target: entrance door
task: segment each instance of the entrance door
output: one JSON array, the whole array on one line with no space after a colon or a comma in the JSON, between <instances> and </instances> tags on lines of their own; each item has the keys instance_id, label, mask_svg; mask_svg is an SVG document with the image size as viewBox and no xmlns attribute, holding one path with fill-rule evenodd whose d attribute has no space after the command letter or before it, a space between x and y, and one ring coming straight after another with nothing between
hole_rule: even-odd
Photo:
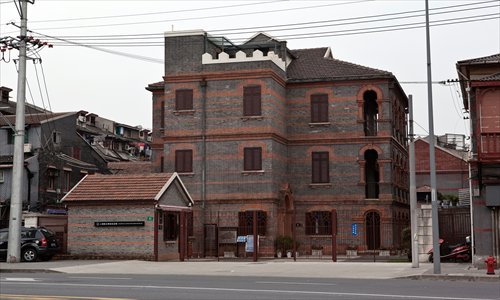
<instances>
[{"instance_id":1,"label":"entrance door","mask_svg":"<svg viewBox=\"0 0 500 300\"><path fill-rule=\"evenodd\" d=\"M370 250L376 250L380 248L380 215L376 212L373 211L366 214L365 222L366 232L366 237L367 249Z\"/></svg>"},{"instance_id":2,"label":"entrance door","mask_svg":"<svg viewBox=\"0 0 500 300\"><path fill-rule=\"evenodd\" d=\"M212 257L217 256L217 225L215 224L205 224L204 227L204 255L205 257L210 256Z\"/></svg>"}]
</instances>

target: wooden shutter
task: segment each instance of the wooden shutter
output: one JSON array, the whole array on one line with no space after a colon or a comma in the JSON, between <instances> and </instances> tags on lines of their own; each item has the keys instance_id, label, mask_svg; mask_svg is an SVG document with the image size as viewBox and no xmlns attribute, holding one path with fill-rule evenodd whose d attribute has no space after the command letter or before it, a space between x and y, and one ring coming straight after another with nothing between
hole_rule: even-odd
<instances>
[{"instance_id":1,"label":"wooden shutter","mask_svg":"<svg viewBox=\"0 0 500 300\"><path fill-rule=\"evenodd\" d=\"M313 152L312 155L312 182L315 183L328 183L329 181L329 153L327 152Z\"/></svg>"},{"instance_id":2,"label":"wooden shutter","mask_svg":"<svg viewBox=\"0 0 500 300\"><path fill-rule=\"evenodd\" d=\"M243 99L243 116L261 116L261 86L248 86L244 88Z\"/></svg>"},{"instance_id":3,"label":"wooden shutter","mask_svg":"<svg viewBox=\"0 0 500 300\"><path fill-rule=\"evenodd\" d=\"M311 122L314 123L324 122L328 122L328 95L326 94L314 94L316 95L311 95Z\"/></svg>"},{"instance_id":4,"label":"wooden shutter","mask_svg":"<svg viewBox=\"0 0 500 300\"><path fill-rule=\"evenodd\" d=\"M262 148L258 147L253 147L251 148L245 148L244 151L244 170L262 170Z\"/></svg>"},{"instance_id":5,"label":"wooden shutter","mask_svg":"<svg viewBox=\"0 0 500 300\"><path fill-rule=\"evenodd\" d=\"M184 89L182 90L176 90L176 110L192 110L193 108L193 90L191 89Z\"/></svg>"},{"instance_id":6,"label":"wooden shutter","mask_svg":"<svg viewBox=\"0 0 500 300\"><path fill-rule=\"evenodd\" d=\"M175 160L175 171L178 172L192 172L192 150L178 150L174 153L176 153Z\"/></svg>"}]
</instances>

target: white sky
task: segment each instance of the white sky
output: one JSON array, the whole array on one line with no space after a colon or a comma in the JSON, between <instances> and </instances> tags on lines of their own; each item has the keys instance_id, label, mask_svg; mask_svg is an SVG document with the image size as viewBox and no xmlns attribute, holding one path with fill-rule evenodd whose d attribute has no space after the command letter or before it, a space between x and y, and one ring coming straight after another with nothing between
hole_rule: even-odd
<instances>
[{"instance_id":1,"label":"white sky","mask_svg":"<svg viewBox=\"0 0 500 300\"><path fill-rule=\"evenodd\" d=\"M412 29L353 35L351 30L416 23L424 25L425 0L379 0L357 1L353 0L307 1L192 1L94 0L78 1L56 0L36 0L34 5L28 5L28 26L31 30L51 36L70 36L131 35L157 34L155 39L126 39L113 37L104 39L100 43L125 43L134 47L101 47L106 49L163 60L163 32L173 30L203 29L213 35L223 35L238 43L259 31L267 32L271 35L288 41L289 49L331 47L335 58L370 67L392 72L400 82L407 95L412 94L414 100L415 130L417 134L426 135L428 130L425 27ZM118 122L151 128L151 94L144 89L148 84L162 80L163 63L139 60L82 47L66 46L54 41L54 49L45 48L41 51L43 74L40 66L35 67L42 83L41 88L46 107L47 101L42 76L44 74L52 110L57 112L85 110ZM455 66L457 61L500 53L500 1L430 0L431 22L446 20L455 24L431 27L431 57L433 82L458 78ZM433 84L434 128L436 134L453 133L468 133L468 120L463 119L462 101L457 84ZM0 36L14 36L20 34L17 28L6 23L13 21L19 24L19 16L12 0L0 0ZM14 62L6 63L2 61L0 65L0 85L17 89L17 75ZM40 95L33 63L29 62L27 75L36 105L43 106ZM291 25L328 20L337 22L309 24L322 26L317 28L297 29L306 25ZM315 32L337 32L345 35L308 38ZM95 40L78 40L74 37L68 39L94 46ZM274 25L285 25L286 31L272 31ZM338 19L357 24L338 25ZM359 18L384 14L377 18ZM405 14L395 14L419 10L423 11ZM486 18L490 20L466 22ZM12 51L12 56L17 57L17 51ZM384 18L393 20L376 21ZM15 90L11 95L16 99ZM153 43L157 46L144 46Z\"/></svg>"}]
</instances>

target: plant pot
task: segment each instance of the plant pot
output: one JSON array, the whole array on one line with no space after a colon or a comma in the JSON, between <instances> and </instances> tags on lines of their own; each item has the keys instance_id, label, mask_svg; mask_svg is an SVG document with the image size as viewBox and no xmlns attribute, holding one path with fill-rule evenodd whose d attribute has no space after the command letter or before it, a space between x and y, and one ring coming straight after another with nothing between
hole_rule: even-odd
<instances>
[{"instance_id":1,"label":"plant pot","mask_svg":"<svg viewBox=\"0 0 500 300\"><path fill-rule=\"evenodd\" d=\"M291 258L293 253L291 252L293 251L287 251L287 258Z\"/></svg>"},{"instance_id":2,"label":"plant pot","mask_svg":"<svg viewBox=\"0 0 500 300\"><path fill-rule=\"evenodd\" d=\"M277 256L278 258L282 258L282 252L281 251L277 251Z\"/></svg>"}]
</instances>

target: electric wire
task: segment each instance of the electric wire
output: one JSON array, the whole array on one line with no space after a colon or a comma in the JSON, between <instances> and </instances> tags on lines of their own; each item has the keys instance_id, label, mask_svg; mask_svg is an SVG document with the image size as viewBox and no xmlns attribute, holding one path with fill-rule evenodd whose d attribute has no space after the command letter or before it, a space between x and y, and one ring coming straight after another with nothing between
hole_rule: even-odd
<instances>
[{"instance_id":1,"label":"electric wire","mask_svg":"<svg viewBox=\"0 0 500 300\"><path fill-rule=\"evenodd\" d=\"M211 7L199 8L194 8L178 10L168 11L154 12L138 13L134 14L114 15L103 16L89 17L71 18L59 19L37 20L32 20L29 22L34 23L60 22L74 21L85 20L93 20L104 19L119 18L130 17L145 16L166 14L170 14L199 11L214 10L228 8L232 8L248 6L253 6L265 4L285 2L290 0L275 0L273 1L266 1L253 3L237 4Z\"/></svg>"},{"instance_id":2,"label":"electric wire","mask_svg":"<svg viewBox=\"0 0 500 300\"><path fill-rule=\"evenodd\" d=\"M294 40L299 39L305 39L341 36L355 35L396 31L416 29L425 27L425 22L414 22L404 24L380 26L375 27L351 29L310 33L294 34L278 36L278 39ZM130 47L139 46L144 47L163 46L163 41L142 43L138 42L94 42L80 43L73 41L52 36L51 38L71 44L72 45L68 45L57 43L53 43L58 46L80 46L84 45L87 47L97 46L102 47ZM500 13L494 13L492 14L471 16L459 18L437 20L430 22L430 27L460 24L500 19ZM50 37L50 36L30 30L32 32L45 37ZM243 39L232 39L231 41L236 42L243 41Z\"/></svg>"},{"instance_id":3,"label":"electric wire","mask_svg":"<svg viewBox=\"0 0 500 300\"><path fill-rule=\"evenodd\" d=\"M231 35L236 35L252 33L259 30L265 30L267 33L279 31L285 31L301 29L323 28L324 27L360 24L393 20L421 17L425 16L425 14L421 14L410 16L406 16L404 15L425 12L424 10L415 10L413 11L407 11L374 15L336 19L308 22L295 23L275 25L251 27L247 27L227 29L222 29L206 30L211 34L219 32L223 32L224 35L228 35L232 32L236 31L235 33L231 33ZM61 38L70 38L73 40L96 40L103 39L108 40L121 39L119 40L136 39L142 40L147 39L156 39L163 36L162 32L153 34L134 34L124 35L74 36L57 36ZM497 7L497 5L490 5L488 6L474 7L466 9L452 10L447 11L430 13L430 15L435 15L468 11L488 8ZM453 8L496 2L500 2L497 0L470 4L465 4L442 7L431 9L432 10L439 10ZM354 21L339 24L323 25L310 25L313 24L336 23L344 22L346 21ZM391 17L382 19L359 21L355 21L357 20L372 19L382 17ZM293 26L301 26L299 27L291 27Z\"/></svg>"},{"instance_id":4,"label":"electric wire","mask_svg":"<svg viewBox=\"0 0 500 300\"><path fill-rule=\"evenodd\" d=\"M364 2L375 1L373 0L357 0L359 1L343 2L339 3L327 4L308 6L297 7L291 8L283 8L271 10L266 10L254 12L247 12L226 14L207 16L198 16L186 18L181 18L166 20L162 20L131 22L120 23L85 25L74 26L56 27L52 27L38 28L35 30L51 30L55 29L60 30L64 29L87 28L95 28L110 27L119 26L149 24L182 21L209 19L218 18L235 17L247 15L266 14L280 12L299 10L336 6L350 4L355 4Z\"/></svg>"}]
</instances>

